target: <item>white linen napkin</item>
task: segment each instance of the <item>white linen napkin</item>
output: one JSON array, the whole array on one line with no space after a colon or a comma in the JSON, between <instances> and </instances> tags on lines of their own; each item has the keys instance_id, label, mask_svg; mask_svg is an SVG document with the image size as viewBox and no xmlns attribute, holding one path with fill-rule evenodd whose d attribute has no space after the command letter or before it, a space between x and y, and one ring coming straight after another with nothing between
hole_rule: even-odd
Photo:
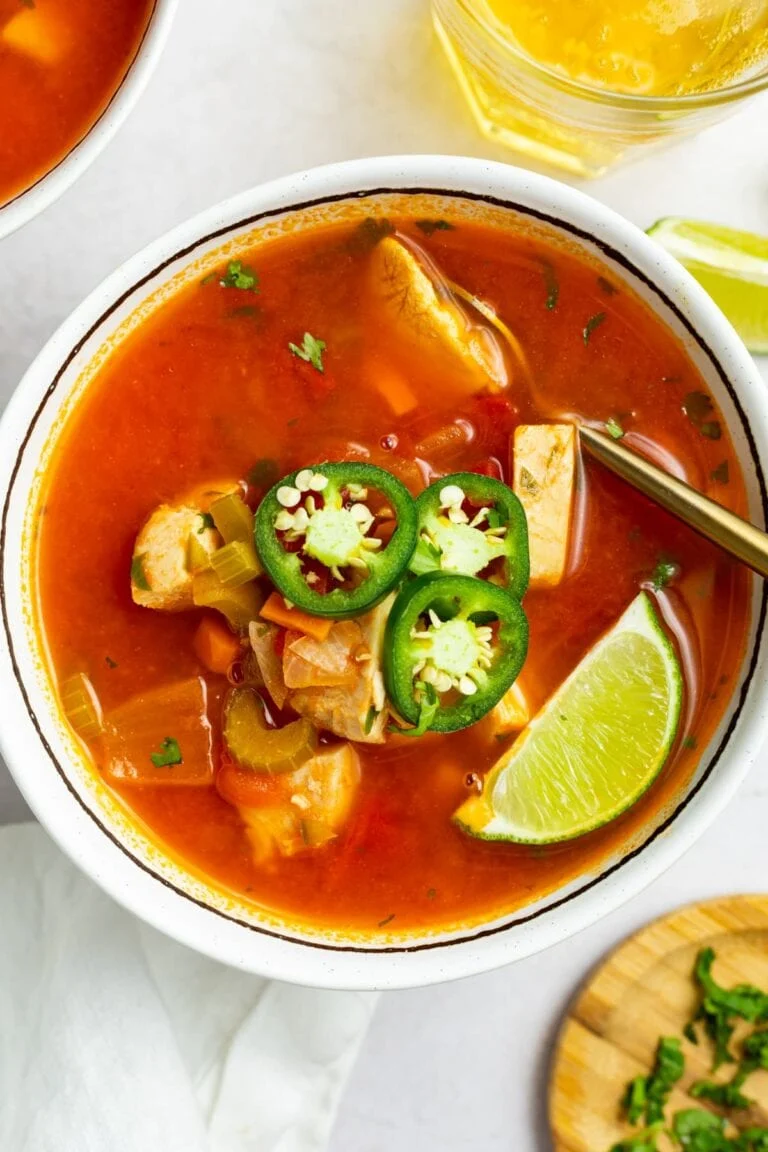
<instances>
[{"instance_id":1,"label":"white linen napkin","mask_svg":"<svg viewBox=\"0 0 768 1152\"><path fill-rule=\"evenodd\" d=\"M372 1015L376 994L316 991L259 979L208 960L156 932L123 910L72 865L38 826L29 824L0 829L0 1148L7 1152L319 1152L326 1147L339 1099Z\"/></svg>"}]
</instances>

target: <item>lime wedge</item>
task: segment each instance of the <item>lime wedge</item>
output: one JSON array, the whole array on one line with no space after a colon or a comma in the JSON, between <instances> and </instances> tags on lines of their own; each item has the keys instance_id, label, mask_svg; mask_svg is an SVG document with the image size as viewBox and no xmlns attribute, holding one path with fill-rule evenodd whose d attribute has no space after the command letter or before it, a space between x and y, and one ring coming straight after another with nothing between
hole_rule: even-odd
<instances>
[{"instance_id":1,"label":"lime wedge","mask_svg":"<svg viewBox=\"0 0 768 1152\"><path fill-rule=\"evenodd\" d=\"M607 634L600 639L485 778L483 792L463 804L453 819L473 836L542 845L571 839L608 823L638 800L661 770L676 736L682 701L682 674L672 645L661 625L648 594L641 593Z\"/></svg>"},{"instance_id":2,"label":"lime wedge","mask_svg":"<svg viewBox=\"0 0 768 1152\"><path fill-rule=\"evenodd\" d=\"M768 238L751 233L711 224L670 217L659 220L648 230L648 234L681 262L701 284L729 319L752 353L768 353Z\"/></svg>"}]
</instances>

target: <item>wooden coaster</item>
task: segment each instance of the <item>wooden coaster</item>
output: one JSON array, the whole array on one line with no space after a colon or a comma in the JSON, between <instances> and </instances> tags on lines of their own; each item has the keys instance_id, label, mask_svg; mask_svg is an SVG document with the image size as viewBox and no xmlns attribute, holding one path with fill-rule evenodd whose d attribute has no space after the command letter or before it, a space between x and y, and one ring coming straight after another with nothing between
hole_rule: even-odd
<instances>
[{"instance_id":1,"label":"wooden coaster","mask_svg":"<svg viewBox=\"0 0 768 1152\"><path fill-rule=\"evenodd\" d=\"M714 971L717 981L727 986L746 981L768 992L768 895L724 898L687 907L649 925L619 947L591 978L571 1008L559 1036L550 1081L549 1112L555 1152L606 1152L632 1130L621 1117L620 1103L628 1081L651 1070L659 1036L679 1036L695 1010L699 995L691 973L700 948L710 945L717 953ZM670 1111L703 1106L687 1093L694 1080L711 1078L711 1048L706 1040L697 1046L682 1040L686 1063L684 1076L670 1098ZM750 1112L750 1122L768 1126L768 1072L758 1071L751 1076L744 1090L757 1104ZM722 1068L714 1079L728 1080L733 1070ZM733 1034L737 1044L741 1032Z\"/></svg>"}]
</instances>

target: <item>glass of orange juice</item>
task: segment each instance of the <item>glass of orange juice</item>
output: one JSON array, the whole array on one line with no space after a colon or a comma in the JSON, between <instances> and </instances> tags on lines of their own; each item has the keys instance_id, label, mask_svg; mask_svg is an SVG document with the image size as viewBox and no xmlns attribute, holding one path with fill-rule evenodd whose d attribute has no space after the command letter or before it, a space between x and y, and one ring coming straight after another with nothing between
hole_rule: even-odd
<instances>
[{"instance_id":1,"label":"glass of orange juice","mask_svg":"<svg viewBox=\"0 0 768 1152\"><path fill-rule=\"evenodd\" d=\"M738 102L768 86L768 0L431 0L437 33L483 133L540 161L582 176L595 176L641 151L709 125L735 108Z\"/></svg>"}]
</instances>

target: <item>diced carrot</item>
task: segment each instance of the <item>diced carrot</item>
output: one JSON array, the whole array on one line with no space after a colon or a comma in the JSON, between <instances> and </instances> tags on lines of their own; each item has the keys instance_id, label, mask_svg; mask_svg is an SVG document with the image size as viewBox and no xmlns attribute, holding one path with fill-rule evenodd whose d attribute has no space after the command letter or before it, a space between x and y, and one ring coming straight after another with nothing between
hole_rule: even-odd
<instances>
[{"instance_id":1,"label":"diced carrot","mask_svg":"<svg viewBox=\"0 0 768 1152\"><path fill-rule=\"evenodd\" d=\"M210 671L224 675L241 653L241 645L239 639L228 628L225 624L212 616L204 616L196 631L193 642L194 651L201 663Z\"/></svg>"},{"instance_id":2,"label":"diced carrot","mask_svg":"<svg viewBox=\"0 0 768 1152\"><path fill-rule=\"evenodd\" d=\"M395 416L401 416L406 414L418 406L418 400L404 376L391 367L383 365L377 365L370 375L371 381L386 401Z\"/></svg>"},{"instance_id":3,"label":"diced carrot","mask_svg":"<svg viewBox=\"0 0 768 1152\"><path fill-rule=\"evenodd\" d=\"M293 607L287 607L283 598L276 590L270 596L260 610L260 616L264 619L288 629L301 632L312 637L317 640L322 641L326 639L333 623L331 619L313 616Z\"/></svg>"}]
</instances>

